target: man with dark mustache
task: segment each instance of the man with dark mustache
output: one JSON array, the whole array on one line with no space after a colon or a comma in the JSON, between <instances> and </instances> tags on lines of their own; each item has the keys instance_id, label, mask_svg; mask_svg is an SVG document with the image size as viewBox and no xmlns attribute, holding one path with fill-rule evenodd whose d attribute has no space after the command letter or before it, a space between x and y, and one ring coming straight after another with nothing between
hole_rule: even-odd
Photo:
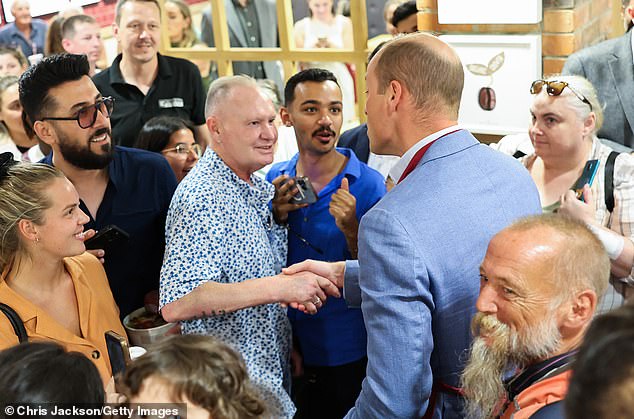
<instances>
[{"instance_id":1,"label":"man with dark mustache","mask_svg":"<svg viewBox=\"0 0 634 419\"><path fill-rule=\"evenodd\" d=\"M310 258L327 261L342 261L357 256L357 236L360 218L386 193L382 175L359 161L351 149L335 148L342 124L342 94L336 78L329 70L309 69L292 76L285 86L285 106L280 111L283 124L294 127L299 151L290 161L274 165L266 176L277 187L272 209L277 221L288 224L288 265ZM297 418L342 418L353 405L360 391L366 368L366 333L360 308L348 308L342 298L332 298L314 316L289 308L289 316L295 337L296 373L302 368L298 357L301 352L305 380L303 386L298 385L296 391ZM310 204L294 204L291 197L297 191L294 176L306 176L317 193L317 201Z\"/></svg>"},{"instance_id":2,"label":"man with dark mustache","mask_svg":"<svg viewBox=\"0 0 634 419\"><path fill-rule=\"evenodd\" d=\"M108 249L100 249L93 253L102 259L114 297L123 316L144 305L144 295L158 287L165 241L164 237L165 219L171 198L177 183L173 172L165 159L154 153L112 145L110 118L114 104L112 97L102 97L89 76L90 66L85 55L60 54L45 58L40 64L29 68L20 79L19 88L20 101L23 107L23 117L39 137L52 148L52 153L41 162L53 165L60 169L74 185L80 196L80 208L91 218L85 228L99 230L111 224L116 225L129 234L128 241Z\"/></svg>"},{"instance_id":3,"label":"man with dark mustache","mask_svg":"<svg viewBox=\"0 0 634 419\"><path fill-rule=\"evenodd\" d=\"M592 319L599 299L606 289L610 272L610 261L601 243L583 223L558 215L550 214L521 219L494 236L489 245L480 269L480 292L476 304L478 312L473 318L472 327L475 338L471 347L469 359L462 376L462 386L466 399L466 418L528 418L539 412L540 417L563 417L561 401L566 394L571 373L571 365L584 334Z\"/></svg>"}]
</instances>

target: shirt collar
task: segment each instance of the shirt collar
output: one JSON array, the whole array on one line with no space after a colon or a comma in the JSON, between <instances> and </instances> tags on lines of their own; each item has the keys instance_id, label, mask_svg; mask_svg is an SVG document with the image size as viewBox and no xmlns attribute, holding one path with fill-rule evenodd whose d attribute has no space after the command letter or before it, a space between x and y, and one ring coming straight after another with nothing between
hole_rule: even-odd
<instances>
[{"instance_id":1,"label":"shirt collar","mask_svg":"<svg viewBox=\"0 0 634 419\"><path fill-rule=\"evenodd\" d=\"M7 265L1 275L0 282L0 300L10 302L10 306L14 309L24 324L27 331L33 331L42 336L46 336L53 340L77 344L85 345L86 343L83 339L73 334L59 324L43 310L32 302L10 288L6 282L6 279L11 265ZM85 313L86 308L90 308L92 297L92 291L82 283L79 277L84 274L82 270L72 262L72 258L64 258L64 265L71 277L77 298L80 318L80 327L83 334L87 336L87 329L88 325Z\"/></svg>"},{"instance_id":2,"label":"shirt collar","mask_svg":"<svg viewBox=\"0 0 634 419\"><path fill-rule=\"evenodd\" d=\"M122 58L121 52L113 61L110 70L109 79L110 77L110 84L128 84L123 77L120 67L120 65ZM157 53L158 65L158 70L157 77L164 79L171 77L173 73L170 65L168 60L163 56L159 53Z\"/></svg>"},{"instance_id":3,"label":"shirt collar","mask_svg":"<svg viewBox=\"0 0 634 419\"><path fill-rule=\"evenodd\" d=\"M396 184L402 176L405 170L417 152L426 145L451 132L459 129L458 125L454 125L436 132L424 138L412 146L396 163L389 172L389 176Z\"/></svg>"},{"instance_id":4,"label":"shirt collar","mask_svg":"<svg viewBox=\"0 0 634 419\"><path fill-rule=\"evenodd\" d=\"M250 177L251 183L245 182L221 159L222 158L209 147L198 163L209 164L213 173L226 182L232 184L240 190L250 203L262 203L266 204L268 209L268 202L274 197L275 187L270 183L253 174Z\"/></svg>"}]
</instances>

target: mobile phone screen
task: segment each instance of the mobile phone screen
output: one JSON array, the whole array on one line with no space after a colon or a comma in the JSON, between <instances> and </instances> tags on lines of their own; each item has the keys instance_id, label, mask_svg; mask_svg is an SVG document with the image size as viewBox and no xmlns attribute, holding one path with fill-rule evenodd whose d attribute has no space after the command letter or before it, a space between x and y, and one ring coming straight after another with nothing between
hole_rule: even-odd
<instances>
[{"instance_id":1,"label":"mobile phone screen","mask_svg":"<svg viewBox=\"0 0 634 419\"><path fill-rule=\"evenodd\" d=\"M125 339L117 335L113 332L106 332L105 335L106 344L111 366L113 377L120 373L125 373L126 362L129 358L129 351L126 357L128 349Z\"/></svg>"},{"instance_id":2,"label":"mobile phone screen","mask_svg":"<svg viewBox=\"0 0 634 419\"><path fill-rule=\"evenodd\" d=\"M599 160L588 160L585 165L583 171L581 175L575 183L572 189L575 190L577 198L583 201L583 197L582 194L584 185L587 184L591 187L599 167Z\"/></svg>"}]
</instances>

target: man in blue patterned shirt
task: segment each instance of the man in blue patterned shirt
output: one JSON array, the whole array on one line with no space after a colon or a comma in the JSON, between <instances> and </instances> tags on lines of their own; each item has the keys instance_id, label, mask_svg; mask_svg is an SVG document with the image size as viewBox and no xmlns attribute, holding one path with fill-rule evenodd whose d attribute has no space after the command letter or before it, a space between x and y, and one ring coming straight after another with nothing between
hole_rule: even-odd
<instances>
[{"instance_id":1,"label":"man in blue patterned shirt","mask_svg":"<svg viewBox=\"0 0 634 419\"><path fill-rule=\"evenodd\" d=\"M160 302L164 318L169 321L182 321L182 332L213 335L234 346L244 357L251 379L258 388L273 417L292 418L295 408L288 394L289 380L290 329L285 309L277 302L305 301L313 312L320 307L327 295L339 296L339 291L323 277L308 281L309 274L286 276L279 273L286 260L286 229L274 222L268 204L274 194L274 186L252 174L272 161L277 134L274 122L276 114L272 103L260 90L254 79L247 76L222 77L210 85L206 107L207 125L213 141L199 162L179 185L169 209L166 226L166 249L161 276Z\"/></svg>"}]
</instances>

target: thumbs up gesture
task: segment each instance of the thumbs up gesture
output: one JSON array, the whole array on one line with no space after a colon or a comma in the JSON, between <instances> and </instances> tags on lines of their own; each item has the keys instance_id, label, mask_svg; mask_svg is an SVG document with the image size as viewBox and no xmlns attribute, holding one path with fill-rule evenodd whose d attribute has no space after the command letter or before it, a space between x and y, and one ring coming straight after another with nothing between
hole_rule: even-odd
<instances>
[{"instance_id":1,"label":"thumbs up gesture","mask_svg":"<svg viewBox=\"0 0 634 419\"><path fill-rule=\"evenodd\" d=\"M336 193L332 195L331 201L329 207L329 212L334 218L337 226L343 233L346 237L349 249L353 257L356 257L357 251L357 240L359 224L356 215L356 199L349 191L349 181L345 176L342 180L340 189Z\"/></svg>"}]
</instances>

